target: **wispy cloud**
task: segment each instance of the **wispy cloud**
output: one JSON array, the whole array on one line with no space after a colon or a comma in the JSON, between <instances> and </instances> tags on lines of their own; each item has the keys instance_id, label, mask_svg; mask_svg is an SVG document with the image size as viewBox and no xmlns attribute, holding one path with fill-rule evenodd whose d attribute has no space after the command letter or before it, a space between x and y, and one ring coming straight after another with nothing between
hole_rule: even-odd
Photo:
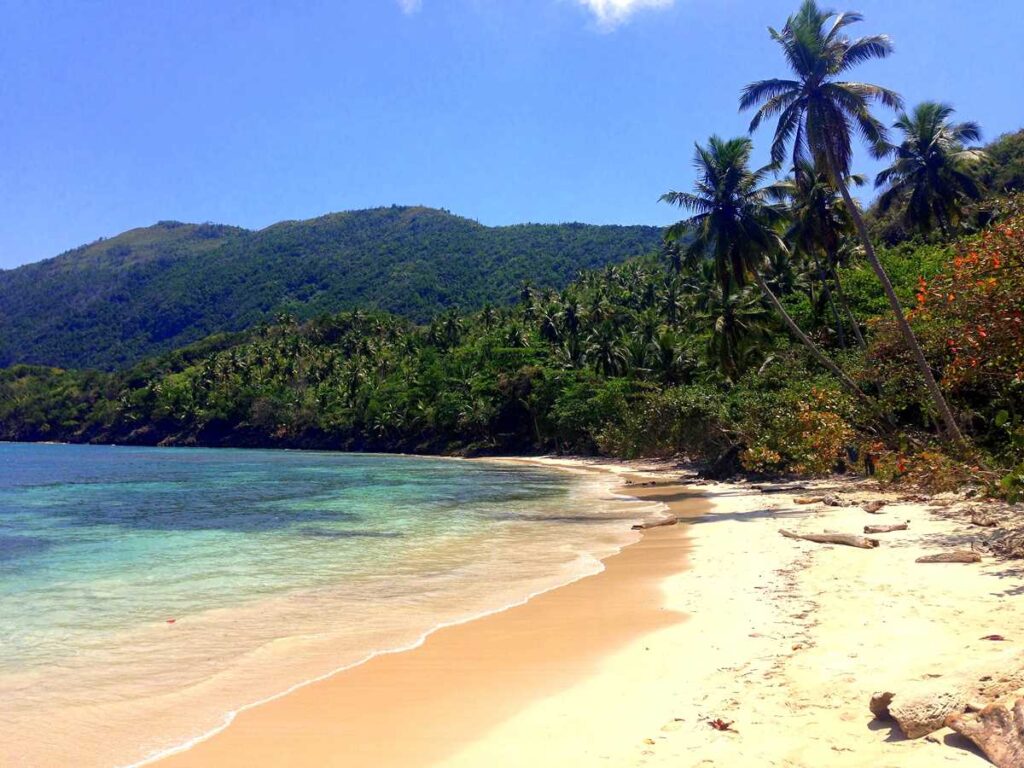
<instances>
[{"instance_id":1,"label":"wispy cloud","mask_svg":"<svg viewBox=\"0 0 1024 768\"><path fill-rule=\"evenodd\" d=\"M676 0L572 0L578 5L588 10L593 17L599 29L608 31L617 27L628 20L637 12L642 10L666 8L672 6ZM423 6L423 0L396 0L399 7L404 14L411 15L419 13Z\"/></svg>"},{"instance_id":2,"label":"wispy cloud","mask_svg":"<svg viewBox=\"0 0 1024 768\"><path fill-rule=\"evenodd\" d=\"M667 8L673 4L675 0L575 0L578 4L588 9L593 15L599 27L606 30L612 29L626 21L636 12L645 9Z\"/></svg>"}]
</instances>

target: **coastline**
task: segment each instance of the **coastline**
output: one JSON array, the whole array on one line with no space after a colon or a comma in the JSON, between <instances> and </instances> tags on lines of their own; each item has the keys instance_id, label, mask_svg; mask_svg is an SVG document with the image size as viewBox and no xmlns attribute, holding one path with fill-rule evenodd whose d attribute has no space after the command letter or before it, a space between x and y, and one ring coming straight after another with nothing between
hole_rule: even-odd
<instances>
[{"instance_id":1,"label":"coastline","mask_svg":"<svg viewBox=\"0 0 1024 768\"><path fill-rule=\"evenodd\" d=\"M735 484L687 485L669 465L562 460L510 459L616 475L635 482L619 490L636 498L669 504L685 524L647 530L639 542L604 560L605 570L498 613L433 633L415 650L383 656L242 713L227 729L190 749L158 761L159 766L442 766L449 768L576 765L651 766L896 766L912 768L988 765L973 746L947 729L911 741L867 710L873 691L955 683L966 667L1006 669L1018 657L1024 632L1018 566L988 559L972 565L920 565L915 558L969 541L977 529L921 499L907 500L863 482L831 479L806 483L800 493L838 492L855 503L844 507L796 504L792 489ZM778 529L858 531L865 523L905 522L910 530L886 534L881 548L866 551L783 539ZM889 497L883 516L868 515L855 501L862 494ZM717 717L733 725L721 732L708 724ZM991 634L1005 636L1006 642L987 641Z\"/></svg>"},{"instance_id":2,"label":"coastline","mask_svg":"<svg viewBox=\"0 0 1024 768\"><path fill-rule=\"evenodd\" d=\"M603 570L527 598L524 602L456 624L439 627L413 646L379 655L238 711L224 727L174 751L134 764L168 766L336 765L389 767L427 765L442 762L533 701L569 688L595 670L604 656L650 632L683 621L684 617L661 606L660 582L685 565L686 538L682 525L644 531L639 540L602 560ZM542 466L573 472L634 475L632 467L580 461L515 458L481 460ZM681 517L699 513L698 493L688 492L666 502ZM614 488L616 495L635 500L662 503L666 490Z\"/></svg>"}]
</instances>

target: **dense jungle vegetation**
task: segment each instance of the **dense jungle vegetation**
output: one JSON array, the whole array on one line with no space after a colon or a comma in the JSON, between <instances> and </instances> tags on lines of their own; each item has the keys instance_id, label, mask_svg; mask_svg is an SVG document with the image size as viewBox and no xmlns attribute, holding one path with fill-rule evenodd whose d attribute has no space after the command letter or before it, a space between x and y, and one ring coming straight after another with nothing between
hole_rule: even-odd
<instances>
[{"instance_id":1,"label":"dense jungle vegetation","mask_svg":"<svg viewBox=\"0 0 1024 768\"><path fill-rule=\"evenodd\" d=\"M691 192L667 192L662 199L686 211L657 249L622 263L587 271L565 287L539 279L519 284L516 304L490 303L475 311L445 310L424 323L376 310L361 309L303 319L289 314L237 334L219 334L115 373L16 365L0 372L0 438L189 445L265 446L460 453L561 451L630 457L679 454L754 471L816 473L845 469L954 485L972 477L1013 498L1024 490L1024 200L1021 196L1024 133L1008 135L981 150L979 126L957 121L952 107L928 101L908 109L900 96L881 87L842 79L860 62L891 53L886 36L846 37L859 15L825 13L809 0L773 35L793 72L745 87L740 105L755 110L751 130L772 126L772 167L752 168L750 138L711 138L695 146L696 182ZM853 173L853 132L889 165L874 181L881 194L870 210L861 211L849 189L868 181ZM896 112L891 129L871 111L878 103Z\"/></svg>"},{"instance_id":2,"label":"dense jungle vegetation","mask_svg":"<svg viewBox=\"0 0 1024 768\"><path fill-rule=\"evenodd\" d=\"M651 249L662 237L656 227L591 226L579 224L488 227L437 209L397 207L334 214L306 221L283 222L256 232L233 227L163 222L82 247L49 260L0 273L0 366L22 362L107 369L121 367L222 331L240 331L285 312L302 318L359 307L381 309L422 322L447 307L479 308L485 303L506 304L513 300L523 280L562 288L582 269L599 267Z\"/></svg>"}]
</instances>

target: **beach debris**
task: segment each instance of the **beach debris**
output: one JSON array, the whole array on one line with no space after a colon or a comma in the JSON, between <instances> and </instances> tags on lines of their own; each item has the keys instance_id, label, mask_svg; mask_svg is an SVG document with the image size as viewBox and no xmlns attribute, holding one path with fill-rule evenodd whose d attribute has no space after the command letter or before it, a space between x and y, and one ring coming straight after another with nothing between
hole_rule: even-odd
<instances>
[{"instance_id":1,"label":"beach debris","mask_svg":"<svg viewBox=\"0 0 1024 768\"><path fill-rule=\"evenodd\" d=\"M803 497L797 497L793 499L793 504L806 505L820 503L824 501L824 496L807 496Z\"/></svg>"},{"instance_id":2,"label":"beach debris","mask_svg":"<svg viewBox=\"0 0 1024 768\"><path fill-rule=\"evenodd\" d=\"M982 558L980 554L974 551L966 550L953 550L955 551L924 556L917 558L915 562L920 563L976 563L981 562Z\"/></svg>"},{"instance_id":3,"label":"beach debris","mask_svg":"<svg viewBox=\"0 0 1024 768\"><path fill-rule=\"evenodd\" d=\"M1015 699L1024 688L1024 654L1017 654L1011 660L1004 656L994 661L986 661L965 671L950 675L946 671L931 673L916 681L908 681L899 688L878 692L871 697L869 708L874 716L880 720L893 720L908 738L918 738L948 725L950 717L970 711L983 711L989 708L986 703L1006 700L1008 696Z\"/></svg>"},{"instance_id":4,"label":"beach debris","mask_svg":"<svg viewBox=\"0 0 1024 768\"><path fill-rule=\"evenodd\" d=\"M872 514L878 514L886 506L887 502L883 500L874 500L868 502L861 507L866 512Z\"/></svg>"},{"instance_id":5,"label":"beach debris","mask_svg":"<svg viewBox=\"0 0 1024 768\"><path fill-rule=\"evenodd\" d=\"M891 720L892 718L889 712L889 707L895 694L892 692L882 691L884 692L875 692L872 696L869 702L869 709L876 718L880 720Z\"/></svg>"},{"instance_id":6,"label":"beach debris","mask_svg":"<svg viewBox=\"0 0 1024 768\"><path fill-rule=\"evenodd\" d=\"M802 483L784 484L783 485L777 484L764 485L756 484L751 485L751 488L757 490L763 494L769 494L790 493L798 491L806 490L806 485Z\"/></svg>"},{"instance_id":7,"label":"beach debris","mask_svg":"<svg viewBox=\"0 0 1024 768\"><path fill-rule=\"evenodd\" d=\"M698 473L698 478L722 481L727 480L742 472L743 468L740 458L745 446L738 444L728 448L707 468Z\"/></svg>"},{"instance_id":8,"label":"beach debris","mask_svg":"<svg viewBox=\"0 0 1024 768\"><path fill-rule=\"evenodd\" d=\"M1005 641L1006 639L1005 637L999 634L992 634L980 638L981 640L992 641Z\"/></svg>"},{"instance_id":9,"label":"beach debris","mask_svg":"<svg viewBox=\"0 0 1024 768\"><path fill-rule=\"evenodd\" d=\"M710 726L716 730L721 731L736 731L733 727L735 721L726 721L720 718L716 718L707 721Z\"/></svg>"},{"instance_id":10,"label":"beach debris","mask_svg":"<svg viewBox=\"0 0 1024 768\"><path fill-rule=\"evenodd\" d=\"M850 506L851 503L835 494L827 494L821 500L826 506L837 507L843 507Z\"/></svg>"},{"instance_id":11,"label":"beach debris","mask_svg":"<svg viewBox=\"0 0 1024 768\"><path fill-rule=\"evenodd\" d=\"M788 538L809 541L814 543L843 545L865 549L872 549L879 546L879 540L858 535L829 532L821 534L800 534L784 529L780 529L780 534Z\"/></svg>"},{"instance_id":12,"label":"beach debris","mask_svg":"<svg viewBox=\"0 0 1024 768\"><path fill-rule=\"evenodd\" d=\"M659 518L650 520L646 520L632 526L632 530L646 530L659 527L672 526L678 523L678 517L668 517L666 518Z\"/></svg>"},{"instance_id":13,"label":"beach debris","mask_svg":"<svg viewBox=\"0 0 1024 768\"><path fill-rule=\"evenodd\" d=\"M907 530L908 528L908 523L900 523L902 524L874 525L864 526L864 534L876 534Z\"/></svg>"},{"instance_id":14,"label":"beach debris","mask_svg":"<svg viewBox=\"0 0 1024 768\"><path fill-rule=\"evenodd\" d=\"M970 522L971 524L979 527L996 527L1000 521L992 514L980 511L976 511L971 515Z\"/></svg>"},{"instance_id":15,"label":"beach debris","mask_svg":"<svg viewBox=\"0 0 1024 768\"><path fill-rule=\"evenodd\" d=\"M900 502L921 503L931 501L931 497L921 494L907 494L899 497Z\"/></svg>"},{"instance_id":16,"label":"beach debris","mask_svg":"<svg viewBox=\"0 0 1024 768\"><path fill-rule=\"evenodd\" d=\"M909 739L919 738L944 727L947 716L964 712L968 702L966 691L959 687L951 687L947 684L931 682L923 686L919 685L914 694L898 696L892 691L877 692L870 698L869 709L876 718L883 721L893 720Z\"/></svg>"},{"instance_id":17,"label":"beach debris","mask_svg":"<svg viewBox=\"0 0 1024 768\"><path fill-rule=\"evenodd\" d=\"M1024 765L1024 699L1017 699L1011 709L1003 704L993 703L976 713L954 713L947 718L946 724L956 732L973 742L997 768L1019 768Z\"/></svg>"},{"instance_id":18,"label":"beach debris","mask_svg":"<svg viewBox=\"0 0 1024 768\"><path fill-rule=\"evenodd\" d=\"M168 624L172 624L176 623L176 619L174 618L169 618L171 619L167 619L166 622Z\"/></svg>"}]
</instances>

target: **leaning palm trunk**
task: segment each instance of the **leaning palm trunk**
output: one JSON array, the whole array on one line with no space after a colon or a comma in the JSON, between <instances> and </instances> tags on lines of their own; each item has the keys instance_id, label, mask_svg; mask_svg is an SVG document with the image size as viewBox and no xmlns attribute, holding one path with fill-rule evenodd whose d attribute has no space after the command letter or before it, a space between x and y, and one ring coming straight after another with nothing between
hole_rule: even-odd
<instances>
[{"instance_id":1,"label":"leaning palm trunk","mask_svg":"<svg viewBox=\"0 0 1024 768\"><path fill-rule=\"evenodd\" d=\"M933 403L945 427L946 437L955 444L961 445L965 442L962 434L905 315L899 300L888 276L876 255L865 224L858 208L854 202L844 181L835 173L837 186L847 206L856 228L867 258L883 288L895 317L898 328L924 380ZM837 167L833 157L828 158L833 168Z\"/></svg>"},{"instance_id":2,"label":"leaning palm trunk","mask_svg":"<svg viewBox=\"0 0 1024 768\"><path fill-rule=\"evenodd\" d=\"M848 317L854 335L860 348L866 349L867 345L860 329L859 324L851 308L848 300L846 296L836 267L830 267L831 271L836 287L836 294Z\"/></svg>"},{"instance_id":3,"label":"leaning palm trunk","mask_svg":"<svg viewBox=\"0 0 1024 768\"><path fill-rule=\"evenodd\" d=\"M754 278L759 288L781 318L789 331L804 345L815 359L835 376L849 392L865 403L873 405L869 399L851 378L820 350L817 346L798 326L769 287L760 273L754 269Z\"/></svg>"},{"instance_id":4,"label":"leaning palm trunk","mask_svg":"<svg viewBox=\"0 0 1024 768\"><path fill-rule=\"evenodd\" d=\"M828 273L822 267L819 257L815 254L815 264L816 274L822 285L822 290L826 301L832 313L839 344L843 348L847 347L845 331L843 327L843 323L838 310L837 303L828 283Z\"/></svg>"}]
</instances>

